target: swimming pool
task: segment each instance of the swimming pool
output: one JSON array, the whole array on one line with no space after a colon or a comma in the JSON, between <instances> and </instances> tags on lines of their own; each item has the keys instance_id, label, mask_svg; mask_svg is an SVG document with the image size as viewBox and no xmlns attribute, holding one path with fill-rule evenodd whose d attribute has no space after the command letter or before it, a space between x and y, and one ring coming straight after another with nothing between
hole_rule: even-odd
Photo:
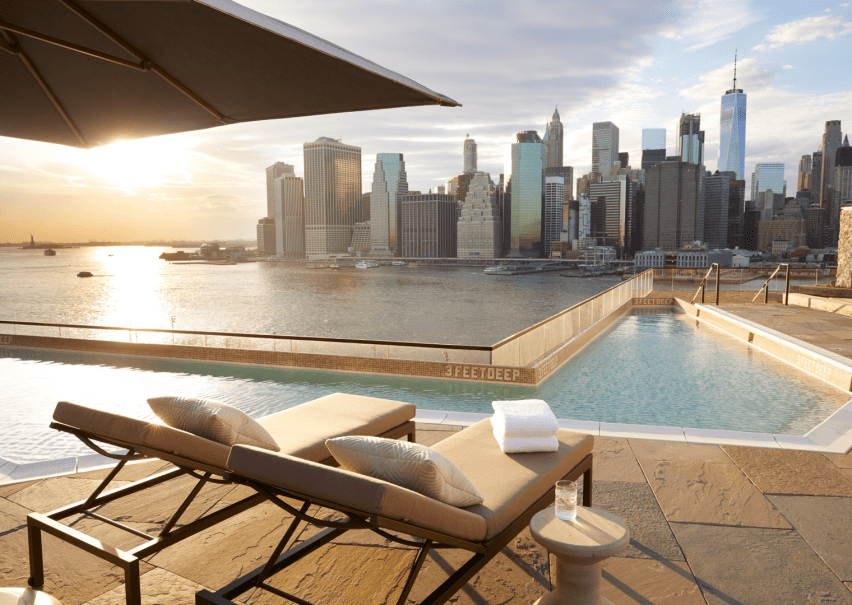
<instances>
[{"instance_id":1,"label":"swimming pool","mask_svg":"<svg viewBox=\"0 0 852 605\"><path fill-rule=\"evenodd\" d=\"M90 453L75 439L47 428L57 400L68 400L150 420L154 419L145 399L166 394L209 397L237 406L256 418L338 391L412 402L422 409L490 413L493 400L539 398L548 402L559 418L625 423L803 435L851 398L848 392L836 389L712 327L696 324L689 316L669 309L638 308L625 315L540 385L536 387L273 368L268 367L154 359L130 356L11 348L0 349L0 408L9 412L0 416L0 457L23 463Z\"/></svg>"}]
</instances>

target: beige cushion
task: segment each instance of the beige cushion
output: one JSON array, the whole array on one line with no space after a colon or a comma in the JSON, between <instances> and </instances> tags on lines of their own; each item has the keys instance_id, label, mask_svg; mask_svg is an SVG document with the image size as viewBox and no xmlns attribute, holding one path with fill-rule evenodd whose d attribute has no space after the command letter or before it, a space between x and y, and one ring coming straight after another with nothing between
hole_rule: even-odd
<instances>
[{"instance_id":1,"label":"beige cushion","mask_svg":"<svg viewBox=\"0 0 852 605\"><path fill-rule=\"evenodd\" d=\"M148 404L156 415L167 425L228 446L243 444L279 451L280 447L264 428L253 419L237 408L214 400L193 398L168 396L148 399Z\"/></svg>"},{"instance_id":2,"label":"beige cushion","mask_svg":"<svg viewBox=\"0 0 852 605\"><path fill-rule=\"evenodd\" d=\"M349 435L380 435L414 418L417 409L413 404L384 399L339 393L335 393L270 415L258 420L281 447L281 453L317 462L329 459L331 455L325 444L326 439Z\"/></svg>"},{"instance_id":3,"label":"beige cushion","mask_svg":"<svg viewBox=\"0 0 852 605\"><path fill-rule=\"evenodd\" d=\"M452 535L464 540L479 541L485 536L486 524L482 517L465 509L454 507L388 482L317 463L247 446L233 446L228 462L228 467L237 474L280 488L297 496L309 497L321 505L324 501L367 513L414 524L420 527Z\"/></svg>"},{"instance_id":4,"label":"beige cushion","mask_svg":"<svg viewBox=\"0 0 852 605\"><path fill-rule=\"evenodd\" d=\"M53 417L57 422L89 432L132 447L143 444L145 434L150 424L149 422L73 403L62 401L57 404Z\"/></svg>"},{"instance_id":5,"label":"beige cushion","mask_svg":"<svg viewBox=\"0 0 852 605\"><path fill-rule=\"evenodd\" d=\"M327 440L326 445L341 467L353 472L384 480L409 489L453 506L464 507L480 503L484 500L475 487L459 469L444 457L426 446L410 442L376 437L350 436Z\"/></svg>"}]
</instances>

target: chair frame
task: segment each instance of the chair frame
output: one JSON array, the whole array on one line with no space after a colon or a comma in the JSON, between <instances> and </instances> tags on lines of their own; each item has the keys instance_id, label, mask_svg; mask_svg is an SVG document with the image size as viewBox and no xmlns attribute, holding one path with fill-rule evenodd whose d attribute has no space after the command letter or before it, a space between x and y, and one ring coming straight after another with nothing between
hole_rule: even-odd
<instances>
[{"instance_id":1,"label":"chair frame","mask_svg":"<svg viewBox=\"0 0 852 605\"><path fill-rule=\"evenodd\" d=\"M47 513L30 513L27 517L30 575L28 583L31 587L42 588L44 584L44 565L42 543L42 531L123 569L125 574L126 605L141 605L139 561L264 502L266 498L262 493L256 493L217 511L202 516L180 527L174 527L195 498L206 484L231 484L235 478L229 470L208 465L170 453L110 438L54 421L49 428L74 435L94 451L119 462L86 499ZM93 511L100 506L185 475L193 476L197 481L161 531L159 535L154 537ZM78 514L103 522L142 538L144 542L128 550L123 550L87 535L59 521ZM107 492L103 491L116 477L128 462L159 459L174 464L174 468ZM409 420L383 433L379 437L394 439L405 437L414 442L416 438L415 421ZM129 449L126 454L111 453L98 446L94 441ZM332 466L338 465L332 456L320 462Z\"/></svg>"},{"instance_id":2,"label":"chair frame","mask_svg":"<svg viewBox=\"0 0 852 605\"><path fill-rule=\"evenodd\" d=\"M460 549L472 553L471 557L422 601L420 605L441 605L451 598L529 524L533 516L553 502L555 489L553 485L505 529L490 540L479 542L465 540L413 524L354 509L290 490L285 490L234 474L233 480L253 488L261 496L294 516L281 540L266 563L215 592L204 590L196 593L196 605L237 605L234 599L257 587L299 605L313 605L307 601L270 585L267 580L350 530L367 529L393 542L418 548L418 552L401 593L396 601L397 605L405 604L430 550L445 549ZM575 481L582 476L584 480L583 505L589 508L592 504L592 477L593 455L589 454L565 475L564 479ZM316 535L285 551L301 522L327 528ZM327 508L346 514L347 518L341 521L327 521L307 514L311 505ZM302 506L298 510L278 497L302 501ZM410 540L393 535L389 531L397 532L415 537Z\"/></svg>"}]
</instances>

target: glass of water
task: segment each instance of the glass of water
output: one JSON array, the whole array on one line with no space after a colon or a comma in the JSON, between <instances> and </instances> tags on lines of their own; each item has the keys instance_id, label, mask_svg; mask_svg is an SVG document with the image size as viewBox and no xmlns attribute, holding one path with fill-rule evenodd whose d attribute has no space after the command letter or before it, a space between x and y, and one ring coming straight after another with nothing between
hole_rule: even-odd
<instances>
[{"instance_id":1,"label":"glass of water","mask_svg":"<svg viewBox=\"0 0 852 605\"><path fill-rule=\"evenodd\" d=\"M579 483L572 481L562 480L555 483L555 513L558 518L565 521L573 521L577 515L578 493Z\"/></svg>"}]
</instances>

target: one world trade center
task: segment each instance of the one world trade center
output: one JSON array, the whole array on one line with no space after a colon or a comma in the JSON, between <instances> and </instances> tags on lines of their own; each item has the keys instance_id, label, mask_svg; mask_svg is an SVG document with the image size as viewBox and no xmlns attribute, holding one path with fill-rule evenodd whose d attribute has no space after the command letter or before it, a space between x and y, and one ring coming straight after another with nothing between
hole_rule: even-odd
<instances>
[{"instance_id":1,"label":"one world trade center","mask_svg":"<svg viewBox=\"0 0 852 605\"><path fill-rule=\"evenodd\" d=\"M729 171L735 172L737 180L743 180L744 174L746 123L746 105L747 95L736 86L736 60L735 58L733 88L724 95L721 102L720 140L718 170L722 172Z\"/></svg>"}]
</instances>

